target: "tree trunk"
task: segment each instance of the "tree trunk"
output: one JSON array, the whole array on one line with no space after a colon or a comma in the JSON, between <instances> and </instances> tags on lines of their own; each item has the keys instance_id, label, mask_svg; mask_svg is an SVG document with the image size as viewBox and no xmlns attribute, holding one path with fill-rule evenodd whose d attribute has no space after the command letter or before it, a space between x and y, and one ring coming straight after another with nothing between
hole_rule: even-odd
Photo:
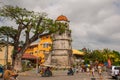
<instances>
[{"instance_id":1,"label":"tree trunk","mask_svg":"<svg viewBox=\"0 0 120 80\"><path fill-rule=\"evenodd\" d=\"M22 71L22 62L21 55L19 54L17 55L16 56L14 62L13 60L14 64L13 62L14 66L14 69L17 71Z\"/></svg>"}]
</instances>

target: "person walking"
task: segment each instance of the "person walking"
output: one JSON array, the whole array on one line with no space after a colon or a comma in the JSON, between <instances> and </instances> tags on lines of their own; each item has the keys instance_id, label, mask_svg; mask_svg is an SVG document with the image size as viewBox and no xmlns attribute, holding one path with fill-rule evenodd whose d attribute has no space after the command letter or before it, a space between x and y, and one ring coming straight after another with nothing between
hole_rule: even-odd
<instances>
[{"instance_id":1,"label":"person walking","mask_svg":"<svg viewBox=\"0 0 120 80\"><path fill-rule=\"evenodd\" d=\"M102 73L102 67L100 66L98 66L98 73L101 77Z\"/></svg>"},{"instance_id":2,"label":"person walking","mask_svg":"<svg viewBox=\"0 0 120 80\"><path fill-rule=\"evenodd\" d=\"M90 72L94 78L95 75L94 74L95 70L94 67L92 67L90 68Z\"/></svg>"},{"instance_id":3,"label":"person walking","mask_svg":"<svg viewBox=\"0 0 120 80\"><path fill-rule=\"evenodd\" d=\"M98 74L100 78L100 80L103 80L102 73L102 67L100 66L98 66Z\"/></svg>"}]
</instances>

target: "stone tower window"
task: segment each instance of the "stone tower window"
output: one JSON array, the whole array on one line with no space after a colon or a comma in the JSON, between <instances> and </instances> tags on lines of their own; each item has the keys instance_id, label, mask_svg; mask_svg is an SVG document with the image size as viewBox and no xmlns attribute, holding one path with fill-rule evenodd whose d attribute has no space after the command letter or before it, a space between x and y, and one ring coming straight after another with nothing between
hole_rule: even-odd
<instances>
[{"instance_id":1,"label":"stone tower window","mask_svg":"<svg viewBox=\"0 0 120 80\"><path fill-rule=\"evenodd\" d=\"M63 33L59 32L59 36L60 35Z\"/></svg>"},{"instance_id":2,"label":"stone tower window","mask_svg":"<svg viewBox=\"0 0 120 80\"><path fill-rule=\"evenodd\" d=\"M68 33L68 37L71 37L71 35L72 34Z\"/></svg>"}]
</instances>

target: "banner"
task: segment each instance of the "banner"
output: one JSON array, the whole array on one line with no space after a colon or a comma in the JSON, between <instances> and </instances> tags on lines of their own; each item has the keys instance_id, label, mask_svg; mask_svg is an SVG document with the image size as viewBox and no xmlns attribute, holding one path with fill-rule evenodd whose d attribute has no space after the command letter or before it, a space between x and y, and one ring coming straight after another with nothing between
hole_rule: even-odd
<instances>
[{"instance_id":1,"label":"banner","mask_svg":"<svg viewBox=\"0 0 120 80\"><path fill-rule=\"evenodd\" d=\"M112 60L108 59L108 66L110 69L111 65L111 61Z\"/></svg>"}]
</instances>

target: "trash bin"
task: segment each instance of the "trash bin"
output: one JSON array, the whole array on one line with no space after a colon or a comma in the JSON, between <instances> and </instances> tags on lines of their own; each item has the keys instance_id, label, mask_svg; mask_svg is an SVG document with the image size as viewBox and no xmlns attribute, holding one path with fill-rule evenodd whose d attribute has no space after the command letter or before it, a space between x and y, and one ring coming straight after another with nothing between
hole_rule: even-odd
<instances>
[{"instance_id":1,"label":"trash bin","mask_svg":"<svg viewBox=\"0 0 120 80\"><path fill-rule=\"evenodd\" d=\"M91 80L96 80L96 78L91 78Z\"/></svg>"}]
</instances>

